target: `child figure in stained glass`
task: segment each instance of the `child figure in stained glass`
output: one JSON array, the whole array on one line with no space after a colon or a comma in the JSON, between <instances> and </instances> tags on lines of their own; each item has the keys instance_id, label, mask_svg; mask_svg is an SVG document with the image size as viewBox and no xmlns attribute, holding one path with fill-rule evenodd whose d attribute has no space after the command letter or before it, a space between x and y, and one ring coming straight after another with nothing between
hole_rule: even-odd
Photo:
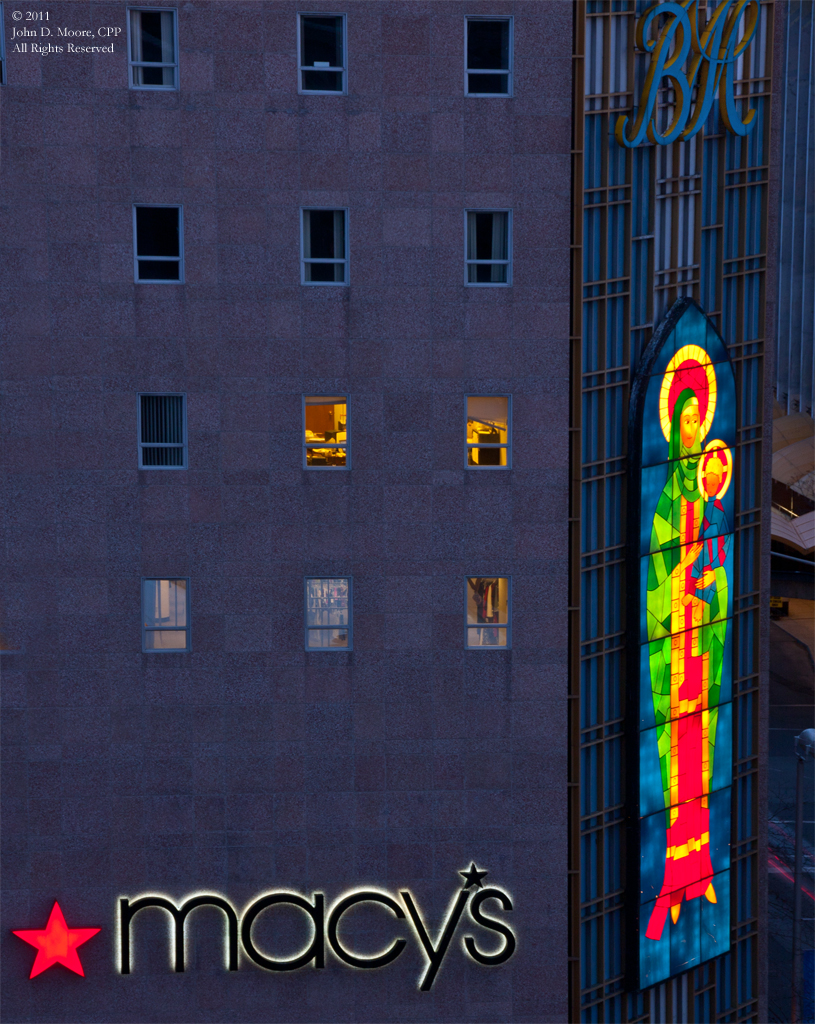
<instances>
[{"instance_id":1,"label":"child figure in stained glass","mask_svg":"<svg viewBox=\"0 0 815 1024\"><path fill-rule=\"evenodd\" d=\"M700 490L705 500L701 537L703 542L703 547L692 568L691 575L695 582L697 598L710 606L710 622L727 615L727 580L725 572L725 561L730 548L731 534L724 506L719 495L723 493L729 482L728 452L715 448L703 454L700 466Z\"/></svg>"}]
</instances>

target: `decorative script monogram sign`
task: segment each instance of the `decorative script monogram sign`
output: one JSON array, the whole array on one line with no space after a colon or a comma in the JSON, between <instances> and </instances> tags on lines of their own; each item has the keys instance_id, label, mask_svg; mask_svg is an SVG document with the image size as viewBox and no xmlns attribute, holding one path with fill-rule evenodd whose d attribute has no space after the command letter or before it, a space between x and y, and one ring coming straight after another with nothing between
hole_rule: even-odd
<instances>
[{"instance_id":1,"label":"decorative script monogram sign","mask_svg":"<svg viewBox=\"0 0 815 1024\"><path fill-rule=\"evenodd\" d=\"M617 119L615 136L618 143L628 148L638 147L646 139L652 143L667 145L678 139L689 139L699 131L708 116L718 90L721 116L728 130L737 135L747 135L755 126L755 110L750 109L742 122L734 93L734 65L754 37L758 21L760 0L722 0L699 35L699 0L666 0L650 7L636 23L636 42L638 47L651 55L638 112L631 129L627 131L629 117L623 114ZM662 78L671 79L675 94L673 116L664 133L660 133L657 122L657 99ZM665 18L655 39L648 38L652 23L659 18Z\"/></svg>"}]
</instances>

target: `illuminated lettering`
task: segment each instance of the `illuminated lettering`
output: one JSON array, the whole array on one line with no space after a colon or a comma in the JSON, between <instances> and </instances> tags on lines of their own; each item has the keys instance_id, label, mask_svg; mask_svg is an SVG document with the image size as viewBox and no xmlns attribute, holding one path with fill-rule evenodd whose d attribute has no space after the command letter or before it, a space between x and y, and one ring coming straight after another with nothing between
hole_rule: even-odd
<instances>
[{"instance_id":1,"label":"illuminated lettering","mask_svg":"<svg viewBox=\"0 0 815 1024\"><path fill-rule=\"evenodd\" d=\"M753 38L758 22L759 0L722 0L707 22L703 32L699 33L698 0L665 0L648 8L636 24L636 45L651 56L636 117L628 132L629 115L619 115L614 135L619 144L627 148L637 147L645 141L662 145L690 138L698 132L706 120L718 91L720 112L727 129L737 135L747 135L755 125L755 109L750 109L743 121L737 107L734 89L734 66ZM674 91L674 101L671 121L662 133L658 127L658 93L664 78L671 80ZM655 39L649 38L650 27L658 18L665 18Z\"/></svg>"},{"instance_id":2,"label":"illuminated lettering","mask_svg":"<svg viewBox=\"0 0 815 1024\"><path fill-rule=\"evenodd\" d=\"M259 899L248 908L241 923L241 938L245 951L256 964L271 971L288 971L298 969L313 960L316 968L324 968L323 924L324 920L324 897L322 893L315 893L313 905L301 896L291 893L275 893ZM266 956L258 951L254 944L251 933L253 923L259 914L267 908L282 904L289 904L300 908L311 918L314 930L311 942L301 954L288 960L277 960Z\"/></svg>"},{"instance_id":3,"label":"illuminated lettering","mask_svg":"<svg viewBox=\"0 0 815 1024\"><path fill-rule=\"evenodd\" d=\"M384 894L371 890L366 890L344 897L332 910L328 920L327 935L332 950L344 963L363 969L371 969L387 965L399 956L407 944L406 940L402 938L396 939L386 951L376 956L362 957L347 951L340 943L338 933L339 922L344 913L356 904L364 902L377 902L389 908L398 919L405 919L405 913L396 901Z\"/></svg>"},{"instance_id":4,"label":"illuminated lettering","mask_svg":"<svg viewBox=\"0 0 815 1024\"><path fill-rule=\"evenodd\" d=\"M272 972L294 971L311 963L318 969L325 967L325 939L334 955L342 962L357 969L372 969L386 966L396 960L407 946L409 940L396 936L383 952L363 956L346 948L339 935L342 918L353 907L363 903L376 903L388 909L397 921L407 921L428 962L419 983L420 992L430 991L447 953L466 908L473 923L503 937L503 945L496 952L486 953L479 949L473 937L465 936L463 945L466 952L477 964L496 966L511 958L516 946L515 936L507 925L483 912L480 907L486 900L497 900L506 912L514 908L508 893L496 887L484 888L482 879L488 873L472 864L469 870L460 872L465 880L464 886L454 895L435 942L431 937L420 908L408 890L399 891L402 903L392 896L374 889L360 889L342 895L333 906L326 920L324 893L312 893L312 901L295 892L281 891L265 894L247 906L240 920L232 904L222 896L207 894L194 895L178 906L165 895L148 895L134 899L119 899L119 921L120 969L122 974L131 974L131 921L142 909L155 908L165 911L173 921L170 942L171 962L176 972L185 971L185 921L190 912L201 906L212 906L222 910L226 917L227 965L230 971L238 971L238 936L247 956L259 967ZM293 906L304 912L310 920L313 932L304 950L287 959L277 959L258 949L252 931L258 916L266 910L281 905Z\"/></svg>"},{"instance_id":5,"label":"illuminated lettering","mask_svg":"<svg viewBox=\"0 0 815 1024\"><path fill-rule=\"evenodd\" d=\"M501 922L482 913L481 904L487 899L497 899L505 910L512 910L512 902L506 894L495 888L485 888L475 894L468 908L468 912L475 923L500 934L505 938L503 947L494 953L489 954L481 952L477 947L474 939L470 936L465 936L464 943L468 953L477 963L494 966L503 963L510 958L516 948L516 942L513 933Z\"/></svg>"},{"instance_id":6,"label":"illuminated lettering","mask_svg":"<svg viewBox=\"0 0 815 1024\"><path fill-rule=\"evenodd\" d=\"M406 906L415 931L428 958L428 966L420 985L420 991L429 991L446 953L470 894L467 890L461 890L451 907L436 946L431 942L429 934L410 893L404 890L400 894Z\"/></svg>"},{"instance_id":7,"label":"illuminated lettering","mask_svg":"<svg viewBox=\"0 0 815 1024\"><path fill-rule=\"evenodd\" d=\"M187 915L198 907L207 905L214 906L222 910L226 916L228 941L228 969L235 972L238 968L238 920L234 908L224 899L215 895L203 895L189 898L179 909L169 899L159 896L149 896L138 899L131 903L127 898L120 899L120 930L121 974L130 974L130 921L140 910L151 907L163 909L171 915L174 925L174 930L175 972L185 972L185 923Z\"/></svg>"}]
</instances>

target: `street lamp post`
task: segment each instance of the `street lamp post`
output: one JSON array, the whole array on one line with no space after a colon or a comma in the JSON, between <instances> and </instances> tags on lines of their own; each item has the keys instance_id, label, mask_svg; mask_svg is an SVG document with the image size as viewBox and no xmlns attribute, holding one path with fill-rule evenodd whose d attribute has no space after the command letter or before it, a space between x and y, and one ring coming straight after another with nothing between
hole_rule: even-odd
<instances>
[{"instance_id":1,"label":"street lamp post","mask_svg":"<svg viewBox=\"0 0 815 1024\"><path fill-rule=\"evenodd\" d=\"M810 728L802 731L795 739L796 771L795 867L794 872L794 901L792 947L792 994L791 1017L793 1024L802 1024L802 989L803 985L801 941L802 909L801 879L803 860L803 783L804 765L807 757L815 757L815 729Z\"/></svg>"}]
</instances>

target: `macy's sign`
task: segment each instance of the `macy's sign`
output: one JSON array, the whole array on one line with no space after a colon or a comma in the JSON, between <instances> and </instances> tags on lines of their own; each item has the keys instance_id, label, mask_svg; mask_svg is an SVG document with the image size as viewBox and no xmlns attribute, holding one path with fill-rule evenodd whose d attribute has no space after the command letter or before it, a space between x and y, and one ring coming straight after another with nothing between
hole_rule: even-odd
<instances>
[{"instance_id":1,"label":"macy's sign","mask_svg":"<svg viewBox=\"0 0 815 1024\"><path fill-rule=\"evenodd\" d=\"M226 967L230 972L239 970L239 947L260 968L276 972L296 970L310 964L319 969L325 966L326 946L340 962L358 969L376 969L396 961L409 942L405 937L394 937L389 946L376 953L363 955L350 949L341 934L343 916L360 904L378 905L394 919L405 921L427 963L419 983L420 991L429 991L466 913L470 923L483 933L463 936L463 950L474 962L495 967L509 960L517 946L513 930L494 913L513 911L512 899L504 889L494 886L485 887L482 880L487 873L473 865L461 873L465 884L454 894L435 938L411 892L404 889L393 895L377 889L355 889L340 896L328 909L323 892L312 893L311 898L290 890L273 891L259 896L239 915L232 903L222 895L203 893L189 897L178 905L164 895L153 894L119 899L117 924L118 968L124 976L133 970L131 944L141 910L156 908L169 914L171 962L176 972L186 971L186 920L193 911L204 906L215 907L223 913ZM56 903L45 930L15 930L15 934L39 950L31 974L32 978L57 962L84 975L76 949L100 931L96 928L70 929ZM253 928L261 915L281 906L289 906L304 914L311 934L304 949L287 959L275 957L260 948ZM483 932L493 933L491 941Z\"/></svg>"}]
</instances>

